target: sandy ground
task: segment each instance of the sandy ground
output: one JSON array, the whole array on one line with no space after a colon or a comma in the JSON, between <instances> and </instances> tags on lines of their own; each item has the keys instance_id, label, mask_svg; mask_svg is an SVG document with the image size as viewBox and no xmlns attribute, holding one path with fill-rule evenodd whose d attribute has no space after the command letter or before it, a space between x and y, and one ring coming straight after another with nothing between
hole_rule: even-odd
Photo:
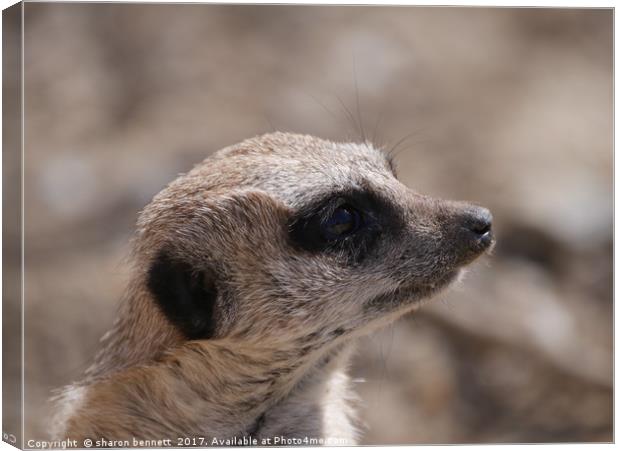
<instances>
[{"instance_id":1,"label":"sandy ground","mask_svg":"<svg viewBox=\"0 0 620 451\"><path fill-rule=\"evenodd\" d=\"M498 243L494 255L475 265L463 282L418 313L360 342L352 370L363 402L364 444L612 441L612 13L608 10L576 10L456 8L45 4L27 2L25 12L26 367L26 436L45 439L51 390L79 378L112 320L128 274L123 260L138 211L167 183L220 147L275 129L313 134L337 140L359 140L362 132L387 149L395 145L401 181L419 191L435 196L475 201L493 210ZM17 246L17 236L4 236L5 246ZM8 263L3 270L9 275L17 270Z\"/></svg>"}]
</instances>

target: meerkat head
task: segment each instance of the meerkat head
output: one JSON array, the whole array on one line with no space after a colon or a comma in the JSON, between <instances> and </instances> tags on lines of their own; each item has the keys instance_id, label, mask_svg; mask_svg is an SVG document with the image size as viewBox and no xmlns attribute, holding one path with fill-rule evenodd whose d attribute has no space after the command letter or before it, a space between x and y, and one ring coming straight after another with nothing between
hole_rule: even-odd
<instances>
[{"instance_id":1,"label":"meerkat head","mask_svg":"<svg viewBox=\"0 0 620 451\"><path fill-rule=\"evenodd\" d=\"M467 203L433 199L416 193L398 181L392 164L385 154L368 144L339 144L307 136L278 133L251 139L218 152L162 190L140 216L135 251L141 271L140 277L153 301L172 325L188 339L232 338L268 345L301 345L306 339L322 344L366 331L411 310L454 280L462 268L493 246L490 211Z\"/></svg>"}]
</instances>

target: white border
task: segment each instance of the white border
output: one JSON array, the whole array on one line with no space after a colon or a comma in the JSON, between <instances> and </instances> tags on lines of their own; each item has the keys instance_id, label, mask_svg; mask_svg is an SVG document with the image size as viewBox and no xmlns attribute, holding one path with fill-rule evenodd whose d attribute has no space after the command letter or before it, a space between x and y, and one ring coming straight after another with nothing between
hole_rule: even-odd
<instances>
[{"instance_id":1,"label":"white border","mask_svg":"<svg viewBox=\"0 0 620 451\"><path fill-rule=\"evenodd\" d=\"M456 6L479 7L511 7L594 8L615 8L616 1L552 1L536 2L532 1L528 3L509 1L477 1L473 2L459 1L444 2L436 1L410 1L396 0L386 1L342 0L338 2L319 0L312 2L293 0L284 1L274 0L269 1L241 0L193 2L183 1L155 0L136 0L129 2L116 2L120 3L194 3L217 4L229 3L234 4L288 4L321 5L337 4L342 5L371 5L388 6L392 5L413 6L432 6L445 7ZM24 9L22 6L21 92L21 161L22 189L21 193L22 239L21 247L22 267L22 310L21 314L22 328L21 346L22 360L22 414L25 408L24 361L24 341L25 337L24 320L25 263L24 258L24 243L23 239L25 227L24 218L24 165L25 119L24 96ZM536 446L545 449L588 449L592 447L599 449L616 449L614 444L587 444L495 445L475 444L477 445L457 445L466 449L482 448L493 451L508 447L512 450L518 451ZM618 162L615 158L615 131L618 126L615 111L619 104L615 89L617 78L615 71L615 64L618 54L617 36L615 32L617 20L614 10L614 87L613 93L614 101L614 175L618 168ZM615 323L617 312L614 305L614 388L618 369L615 354L618 344L618 339L615 333ZM618 212L616 208L617 190L614 176L614 239L618 233ZM420 450L445 450L452 447L444 445L423 445L414 447ZM614 438L618 425L618 418L615 411L618 399L618 391L614 389ZM17 3L13 0L0 0L0 6L4 9ZM78 3L104 3L93 0L63 0L63 2ZM0 442L0 451L16 449L5 442ZM410 448L404 445L396 447L377 446L372 448L379 449L393 448L397 449ZM614 300L615 300L615 288L618 281L614 263ZM614 240L614 262L618 253L618 243ZM23 414L22 419L22 435L24 439L25 425ZM28 0L25 2L37 2L46 0ZM2 102L2 94L0 89L0 106ZM2 56L2 49L0 45L0 61ZM0 143L2 138L2 131L0 127ZM0 159L0 182L2 164ZM0 183L0 199L2 194L2 188ZM3 236L0 228L0 242ZM3 365L0 359L0 373ZM0 36L2 29L2 25L0 20ZM0 264L0 276L3 271ZM0 409L2 404L0 391ZM3 215L0 209L0 220Z\"/></svg>"}]
</instances>

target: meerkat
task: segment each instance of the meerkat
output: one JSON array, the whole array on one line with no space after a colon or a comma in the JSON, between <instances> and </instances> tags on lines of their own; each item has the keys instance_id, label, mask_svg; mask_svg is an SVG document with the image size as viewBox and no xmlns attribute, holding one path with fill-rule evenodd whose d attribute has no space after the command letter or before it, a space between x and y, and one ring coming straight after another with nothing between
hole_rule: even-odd
<instances>
[{"instance_id":1,"label":"meerkat","mask_svg":"<svg viewBox=\"0 0 620 451\"><path fill-rule=\"evenodd\" d=\"M273 132L218 151L158 193L139 216L132 254L132 278L114 326L102 339L102 348L82 380L64 390L59 400L56 438L112 444L122 440L172 440L172 446L215 444L211 441L252 437L256 444L324 443L355 444L359 438L353 391L346 370L354 340L414 310L457 278L462 268L494 246L490 211L469 203L434 199L417 193L398 181L392 160L370 144L336 143L304 135ZM178 441L199 438L201 443Z\"/></svg>"}]
</instances>

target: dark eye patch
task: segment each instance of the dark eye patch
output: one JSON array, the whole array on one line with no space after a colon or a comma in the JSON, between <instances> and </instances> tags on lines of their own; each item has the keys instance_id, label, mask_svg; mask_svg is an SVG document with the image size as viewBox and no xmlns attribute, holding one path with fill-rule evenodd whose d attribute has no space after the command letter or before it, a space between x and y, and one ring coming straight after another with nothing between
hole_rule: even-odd
<instances>
[{"instance_id":1,"label":"dark eye patch","mask_svg":"<svg viewBox=\"0 0 620 451\"><path fill-rule=\"evenodd\" d=\"M345 256L349 262L359 263L374 247L382 233L395 230L402 222L397 208L390 202L370 191L360 190L352 190L331 193L320 198L301 209L290 219L289 226L290 236L293 246L311 252L326 252Z\"/></svg>"}]
</instances>

